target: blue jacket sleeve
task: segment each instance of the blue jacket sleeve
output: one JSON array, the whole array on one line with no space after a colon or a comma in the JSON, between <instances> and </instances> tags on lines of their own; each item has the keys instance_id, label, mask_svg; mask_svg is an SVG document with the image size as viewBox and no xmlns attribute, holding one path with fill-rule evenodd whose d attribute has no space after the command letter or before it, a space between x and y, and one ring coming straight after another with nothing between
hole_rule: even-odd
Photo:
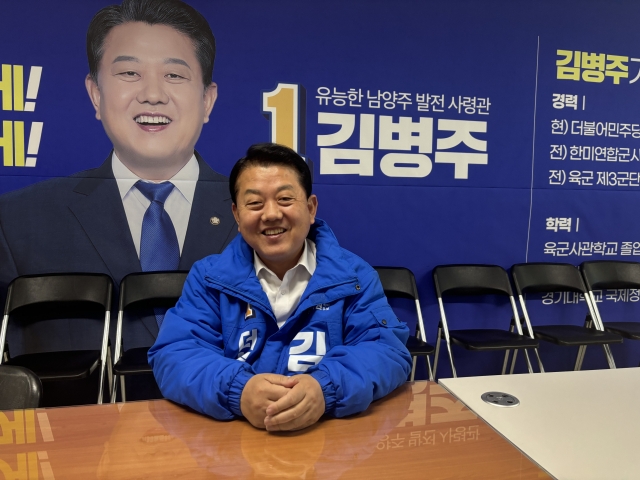
<instances>
[{"instance_id":1,"label":"blue jacket sleeve","mask_svg":"<svg viewBox=\"0 0 640 480\"><path fill-rule=\"evenodd\" d=\"M149 351L148 358L161 391L166 398L188 406L199 412L221 420L231 419L241 415L240 398L245 384L254 374L250 365L224 356L224 351L218 292L206 287L204 276L204 268L201 262L196 262L188 277L181 297L176 306L168 311L165 317L156 342Z\"/></svg>"},{"instance_id":2,"label":"blue jacket sleeve","mask_svg":"<svg viewBox=\"0 0 640 480\"><path fill-rule=\"evenodd\" d=\"M365 410L371 402L385 396L406 381L411 369L411 357L405 345L409 335L409 329L405 324L399 321L388 303L376 272L369 267L360 279L360 293L354 296L345 306L343 322L344 345L332 347L319 364L307 370L320 384L325 397L326 413L339 417L357 413Z\"/></svg>"}]
</instances>

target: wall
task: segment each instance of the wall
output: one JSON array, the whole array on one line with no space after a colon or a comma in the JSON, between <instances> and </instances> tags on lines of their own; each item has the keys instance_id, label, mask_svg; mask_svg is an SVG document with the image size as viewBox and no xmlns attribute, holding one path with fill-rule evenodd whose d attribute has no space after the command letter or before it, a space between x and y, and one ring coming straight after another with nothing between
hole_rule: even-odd
<instances>
[{"instance_id":1,"label":"wall","mask_svg":"<svg viewBox=\"0 0 640 480\"><path fill-rule=\"evenodd\" d=\"M450 263L493 263L506 267L524 261L568 262L577 265L586 260L617 259L638 261L640 254L640 224L634 221L640 178L640 125L637 114L640 98L640 44L635 23L640 16L640 5L630 1L370 1L191 1L209 19L219 47L213 76L220 93L210 122L203 131L197 149L214 169L225 175L250 144L270 140L291 143L313 164L315 191L319 197L319 216L328 221L343 245L375 265L409 266L417 275L429 338L434 340L438 314L430 272L435 265ZM26 0L4 4L0 33L2 147L4 163L0 168L0 194L52 177L65 176L101 164L111 147L88 101L83 82L87 71L84 38L90 18L106 2L64 1L64 5L43 1ZM553 320L551 302L564 305L561 311L580 324L586 311L584 301L556 295L552 300L530 299L534 324ZM460 374L498 373L502 356L458 353ZM604 318L633 311L639 299L638 293L602 292ZM545 345L540 352L548 370L572 369L574 351ZM630 341L612 350L619 366L637 366L640 349ZM484 326L509 323L510 313L491 302L485 305ZM467 303L453 305L451 327L470 326ZM599 348L589 349L584 368L604 368L606 364ZM41 68L39 88L28 89ZM448 375L446 360L440 374Z\"/></svg>"}]
</instances>

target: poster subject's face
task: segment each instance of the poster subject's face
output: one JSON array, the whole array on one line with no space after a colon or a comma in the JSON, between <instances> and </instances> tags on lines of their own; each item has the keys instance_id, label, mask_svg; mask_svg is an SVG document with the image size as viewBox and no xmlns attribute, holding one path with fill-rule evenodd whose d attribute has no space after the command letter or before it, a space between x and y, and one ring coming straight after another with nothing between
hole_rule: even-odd
<instances>
[{"instance_id":1,"label":"poster subject's face","mask_svg":"<svg viewBox=\"0 0 640 480\"><path fill-rule=\"evenodd\" d=\"M101 120L119 158L131 167L147 170L156 164L160 168L166 167L167 162L186 162L191 156L203 124L207 121L216 97L216 88L214 84L205 89L202 80L201 68L197 60L193 44L187 36L166 25L150 25L139 22L131 22L114 27L106 37L98 75L98 86L88 79L87 86L96 110L96 117Z\"/></svg>"},{"instance_id":2,"label":"poster subject's face","mask_svg":"<svg viewBox=\"0 0 640 480\"><path fill-rule=\"evenodd\" d=\"M317 211L317 200L315 195L311 195L308 199L295 171L290 168L279 166L262 167L252 166L243 171L238 178L236 204L233 205L233 211L239 226L239 230L244 239L257 253L267 267L277 274L284 273L296 264L302 252L304 242Z\"/></svg>"}]
</instances>

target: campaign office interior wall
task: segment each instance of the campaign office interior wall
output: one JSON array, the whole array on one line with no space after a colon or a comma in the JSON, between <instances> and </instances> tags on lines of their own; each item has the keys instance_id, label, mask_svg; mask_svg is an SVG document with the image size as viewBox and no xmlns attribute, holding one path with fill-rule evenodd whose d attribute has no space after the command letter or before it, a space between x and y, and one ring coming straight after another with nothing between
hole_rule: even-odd
<instances>
[{"instance_id":1,"label":"campaign office interior wall","mask_svg":"<svg viewBox=\"0 0 640 480\"><path fill-rule=\"evenodd\" d=\"M429 339L433 342L439 317L430 273L434 265L452 263L491 263L506 266L527 261L580 262L603 259L640 260L640 223L635 221L640 185L640 125L637 114L640 101L640 34L636 28L640 4L620 1L375 1L219 1L191 0L192 4L208 18L216 37L218 50L213 77L219 88L218 100L196 148L213 168L225 175L250 144L273 140L293 146L312 163L320 217L328 221L343 246L355 252L374 265L405 266L416 272ZM2 111L0 193L98 166L112 148L85 93L85 34L89 22L97 10L111 1L4 2L0 32ZM534 324L549 322L566 314L580 325L586 312L585 303L574 295L530 299ZM455 351L460 375L499 373L502 355ZM607 291L600 295L603 317L637 311L640 293ZM571 370L576 350L544 345L540 351L547 370ZM507 325L510 319L508 306L496 300L483 304L479 326ZM630 341L612 347L618 366L637 366L640 348ZM461 301L451 309L450 328L471 327L471 305ZM583 368L606 368L600 347L589 348ZM442 358L440 376L449 375L448 361ZM411 310L400 305L403 316Z\"/></svg>"}]
</instances>

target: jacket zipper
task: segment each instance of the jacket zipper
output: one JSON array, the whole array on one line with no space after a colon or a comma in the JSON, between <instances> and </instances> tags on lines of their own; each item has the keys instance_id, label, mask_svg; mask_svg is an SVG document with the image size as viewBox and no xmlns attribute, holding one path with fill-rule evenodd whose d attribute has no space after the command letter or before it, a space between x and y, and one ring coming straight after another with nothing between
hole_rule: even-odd
<instances>
[{"instance_id":1,"label":"jacket zipper","mask_svg":"<svg viewBox=\"0 0 640 480\"><path fill-rule=\"evenodd\" d=\"M275 320L275 316L273 315L270 304L267 308L258 298L252 297L245 292L232 287L226 284L212 279L211 277L205 276L205 280L214 287L222 287L231 291L235 293L237 297L245 301L250 304L259 306L266 312ZM220 288L216 288L219 290L220 292Z\"/></svg>"}]
</instances>

